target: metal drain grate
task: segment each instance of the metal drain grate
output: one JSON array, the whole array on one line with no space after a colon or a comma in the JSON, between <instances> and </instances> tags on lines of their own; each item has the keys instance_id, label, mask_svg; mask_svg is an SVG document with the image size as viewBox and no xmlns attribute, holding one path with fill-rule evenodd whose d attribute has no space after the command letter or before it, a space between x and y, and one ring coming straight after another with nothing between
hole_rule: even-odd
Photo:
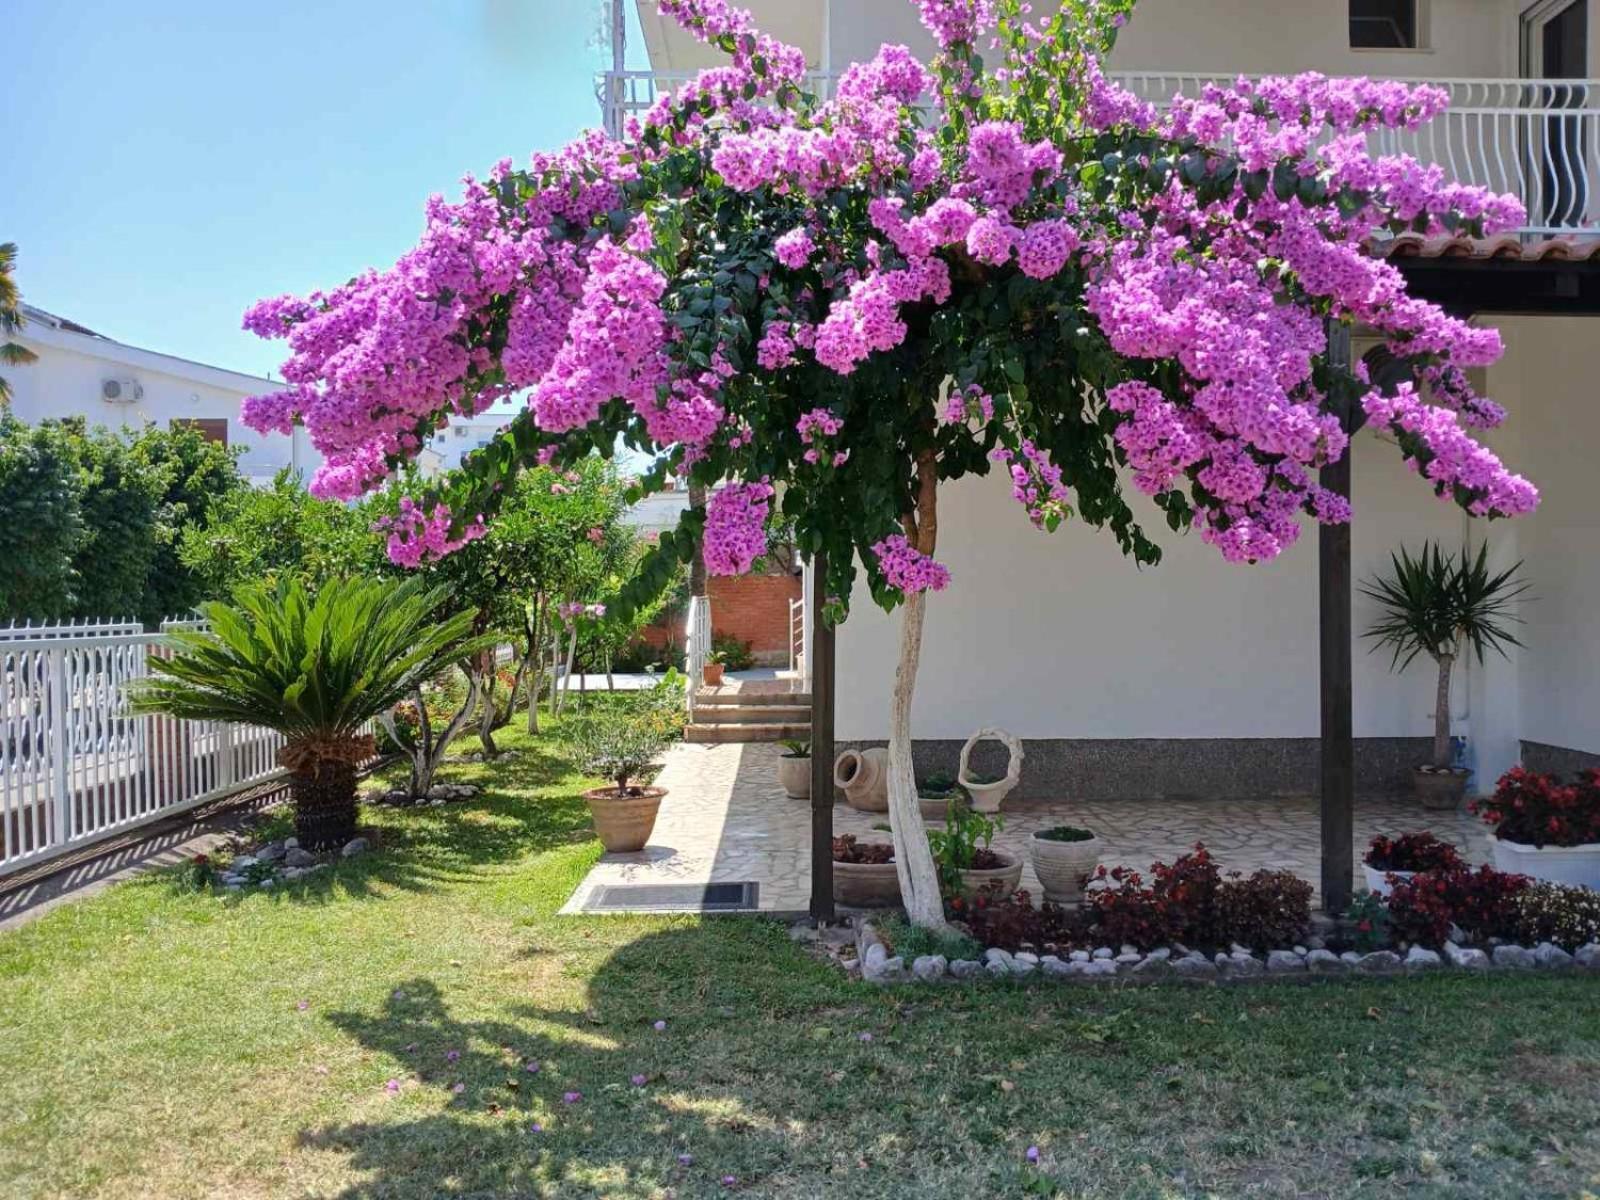
<instances>
[{"instance_id":1,"label":"metal drain grate","mask_svg":"<svg viewBox=\"0 0 1600 1200\"><path fill-rule=\"evenodd\" d=\"M699 912L734 912L757 911L759 883L747 881L685 884L602 885L584 903L584 911L642 912L648 911Z\"/></svg>"}]
</instances>

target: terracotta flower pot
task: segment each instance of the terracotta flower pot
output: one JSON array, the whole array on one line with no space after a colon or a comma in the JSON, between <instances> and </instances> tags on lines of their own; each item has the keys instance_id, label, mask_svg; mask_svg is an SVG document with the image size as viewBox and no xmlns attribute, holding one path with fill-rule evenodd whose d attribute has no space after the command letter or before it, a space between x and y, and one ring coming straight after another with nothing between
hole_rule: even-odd
<instances>
[{"instance_id":1,"label":"terracotta flower pot","mask_svg":"<svg viewBox=\"0 0 1600 1200\"><path fill-rule=\"evenodd\" d=\"M1003 865L997 868L965 870L960 872L962 896L972 897L986 890L991 884L998 883L1002 885L1000 889L1001 894L1008 895L1016 890L1020 883L1022 863L1020 858L1001 851L993 851L1002 861Z\"/></svg>"},{"instance_id":2,"label":"terracotta flower pot","mask_svg":"<svg viewBox=\"0 0 1600 1200\"><path fill-rule=\"evenodd\" d=\"M839 753L835 762L833 783L845 793L846 805L859 811L880 813L889 811L888 792L887 750L881 747L858 751L848 750Z\"/></svg>"},{"instance_id":3,"label":"terracotta flower pot","mask_svg":"<svg viewBox=\"0 0 1600 1200\"><path fill-rule=\"evenodd\" d=\"M702 673L703 682L706 686L717 687L722 685L724 677L724 663L707 663L703 664Z\"/></svg>"},{"instance_id":4,"label":"terracotta flower pot","mask_svg":"<svg viewBox=\"0 0 1600 1200\"><path fill-rule=\"evenodd\" d=\"M835 861L833 865L833 897L836 904L857 908L878 908L899 906L901 899L897 870L894 863L880 864L847 863Z\"/></svg>"},{"instance_id":5,"label":"terracotta flower pot","mask_svg":"<svg viewBox=\"0 0 1600 1200\"><path fill-rule=\"evenodd\" d=\"M1046 899L1057 904L1076 905L1082 902L1084 881L1095 869L1099 860L1101 845L1097 837L1073 841L1050 839L1035 833L1030 838L1028 844L1031 861Z\"/></svg>"},{"instance_id":6,"label":"terracotta flower pot","mask_svg":"<svg viewBox=\"0 0 1600 1200\"><path fill-rule=\"evenodd\" d=\"M784 755L777 760L777 780L791 799L809 799L811 794L811 758L788 755Z\"/></svg>"},{"instance_id":7,"label":"terracotta flower pot","mask_svg":"<svg viewBox=\"0 0 1600 1200\"><path fill-rule=\"evenodd\" d=\"M584 797L590 808L596 831L607 853L623 853L641 850L647 843L655 822L661 801L667 793L662 788L641 788L634 794L619 796L614 786L585 791Z\"/></svg>"},{"instance_id":8,"label":"terracotta flower pot","mask_svg":"<svg viewBox=\"0 0 1600 1200\"><path fill-rule=\"evenodd\" d=\"M1464 795L1469 774L1465 769L1451 768L1440 770L1420 766L1413 773L1415 791L1424 809L1439 811L1452 811L1458 808Z\"/></svg>"}]
</instances>

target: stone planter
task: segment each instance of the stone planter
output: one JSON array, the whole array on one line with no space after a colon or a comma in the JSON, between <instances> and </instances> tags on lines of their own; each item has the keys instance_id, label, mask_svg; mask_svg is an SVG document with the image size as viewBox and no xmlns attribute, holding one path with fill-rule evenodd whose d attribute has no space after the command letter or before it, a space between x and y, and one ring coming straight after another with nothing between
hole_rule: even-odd
<instances>
[{"instance_id":1,"label":"stone planter","mask_svg":"<svg viewBox=\"0 0 1600 1200\"><path fill-rule=\"evenodd\" d=\"M1502 871L1526 875L1538 880L1586 887L1600 891L1600 842L1568 847L1539 847L1503 840L1490 834L1495 869Z\"/></svg>"},{"instance_id":2,"label":"stone planter","mask_svg":"<svg viewBox=\"0 0 1600 1200\"><path fill-rule=\"evenodd\" d=\"M702 678L705 685L711 687L717 687L722 685L724 678L724 664L707 662L702 666Z\"/></svg>"},{"instance_id":3,"label":"stone planter","mask_svg":"<svg viewBox=\"0 0 1600 1200\"><path fill-rule=\"evenodd\" d=\"M833 899L836 904L856 908L880 908L897 906L902 902L896 864L861 864L835 861L833 865Z\"/></svg>"},{"instance_id":4,"label":"stone planter","mask_svg":"<svg viewBox=\"0 0 1600 1200\"><path fill-rule=\"evenodd\" d=\"M618 795L614 786L585 791L584 797L590 808L597 834L607 853L627 853L643 849L652 831L661 801L667 793L663 788L641 788L636 795Z\"/></svg>"},{"instance_id":5,"label":"stone planter","mask_svg":"<svg viewBox=\"0 0 1600 1200\"><path fill-rule=\"evenodd\" d=\"M801 757L787 754L779 757L777 765L777 776L788 797L795 799L809 799L811 794L811 760L809 756Z\"/></svg>"},{"instance_id":6,"label":"stone planter","mask_svg":"<svg viewBox=\"0 0 1600 1200\"><path fill-rule=\"evenodd\" d=\"M1469 776L1467 770L1455 768L1440 770L1419 767L1414 770L1414 789L1424 809L1436 811L1454 811L1460 806Z\"/></svg>"},{"instance_id":7,"label":"stone planter","mask_svg":"<svg viewBox=\"0 0 1600 1200\"><path fill-rule=\"evenodd\" d=\"M957 779L969 797L972 810L986 814L998 813L1004 798L1018 785L1024 757L1021 741L1003 730L986 727L975 732L964 744L960 753ZM969 761L972 750L981 740L997 740L1006 746L1008 753L1007 772L1001 780L990 782L975 781L969 771Z\"/></svg>"},{"instance_id":8,"label":"stone planter","mask_svg":"<svg viewBox=\"0 0 1600 1200\"><path fill-rule=\"evenodd\" d=\"M1362 866L1369 891L1378 896L1387 898L1391 893L1392 887L1388 877L1392 876L1397 881L1408 881L1417 873L1410 871L1384 871L1363 862Z\"/></svg>"},{"instance_id":9,"label":"stone planter","mask_svg":"<svg viewBox=\"0 0 1600 1200\"><path fill-rule=\"evenodd\" d=\"M960 894L972 898L996 882L1001 883L1000 894L1008 895L1016 890L1020 883L1022 863L1020 858L1001 851L993 851L1005 864L998 868L979 870L965 870L960 872L961 883Z\"/></svg>"},{"instance_id":10,"label":"stone planter","mask_svg":"<svg viewBox=\"0 0 1600 1200\"><path fill-rule=\"evenodd\" d=\"M846 804L860 811L878 813L888 812L889 807L888 792L887 750L882 747L858 751L846 749L836 757L834 769L834 784L845 793Z\"/></svg>"},{"instance_id":11,"label":"stone planter","mask_svg":"<svg viewBox=\"0 0 1600 1200\"><path fill-rule=\"evenodd\" d=\"M1064 841L1046 838L1035 832L1028 841L1030 858L1046 899L1054 903L1075 906L1082 902L1084 880L1094 872L1099 860L1101 845L1097 837L1076 841Z\"/></svg>"}]
</instances>

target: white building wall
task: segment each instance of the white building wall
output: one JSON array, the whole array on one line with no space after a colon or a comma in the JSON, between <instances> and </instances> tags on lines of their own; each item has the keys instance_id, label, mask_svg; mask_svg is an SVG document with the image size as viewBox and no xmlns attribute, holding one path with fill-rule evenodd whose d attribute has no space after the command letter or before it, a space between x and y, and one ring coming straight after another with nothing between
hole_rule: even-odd
<instances>
[{"instance_id":1,"label":"white building wall","mask_svg":"<svg viewBox=\"0 0 1600 1200\"><path fill-rule=\"evenodd\" d=\"M241 473L261 484L285 467L297 468L308 476L322 460L301 428L292 436L256 434L240 421L240 405L246 396L281 389L284 384L127 346L111 340L49 327L33 319L15 339L39 355L36 363L5 369L13 393L12 412L29 425L50 418L81 417L91 426L137 430L150 422L167 429L173 420L226 419L228 444L245 448L240 460ZM143 389L143 398L133 403L109 402L102 398L102 383L108 379L134 379Z\"/></svg>"}]
</instances>

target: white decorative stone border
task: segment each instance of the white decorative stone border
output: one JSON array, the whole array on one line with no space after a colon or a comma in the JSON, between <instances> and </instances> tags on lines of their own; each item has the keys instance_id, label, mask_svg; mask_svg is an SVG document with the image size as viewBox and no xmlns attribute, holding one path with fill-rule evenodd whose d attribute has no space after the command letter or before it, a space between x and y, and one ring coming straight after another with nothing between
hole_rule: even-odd
<instances>
[{"instance_id":1,"label":"white decorative stone border","mask_svg":"<svg viewBox=\"0 0 1600 1200\"><path fill-rule=\"evenodd\" d=\"M1499 943L1487 950L1446 942L1442 953L1413 945L1404 956L1390 950L1337 954L1323 947L1276 949L1261 957L1239 944L1210 957L1177 944L1143 953L1130 945L1072 952L1067 958L988 948L979 959L950 961L940 955L918 957L908 965L900 956L891 956L870 919L857 920L856 968L865 981L877 984L929 983L978 977L1023 978L1035 975L1059 980L1091 982L1119 979L1137 981L1230 982L1255 979L1415 973L1448 968L1461 971L1578 969L1600 973L1600 943L1590 943L1572 954L1547 941L1534 948Z\"/></svg>"}]
</instances>

